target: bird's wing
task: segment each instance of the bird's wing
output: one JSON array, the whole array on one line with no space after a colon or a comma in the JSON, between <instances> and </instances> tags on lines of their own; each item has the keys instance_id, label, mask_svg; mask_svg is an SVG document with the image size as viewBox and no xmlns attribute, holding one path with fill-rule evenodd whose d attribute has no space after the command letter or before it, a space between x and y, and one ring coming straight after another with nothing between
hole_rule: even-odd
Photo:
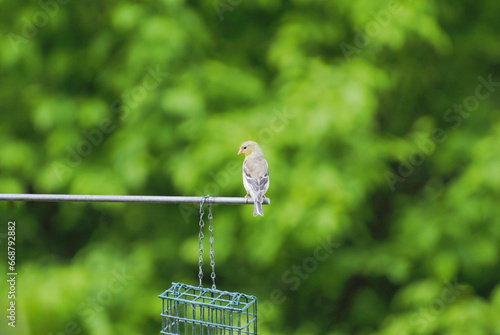
<instances>
[{"instance_id":1,"label":"bird's wing","mask_svg":"<svg viewBox=\"0 0 500 335\"><path fill-rule=\"evenodd\" d=\"M262 197L268 188L269 182L269 175L267 162L263 159L258 159L250 161L246 161L243 166L243 175L248 186L250 186L250 192L251 196L256 198L261 202Z\"/></svg>"}]
</instances>

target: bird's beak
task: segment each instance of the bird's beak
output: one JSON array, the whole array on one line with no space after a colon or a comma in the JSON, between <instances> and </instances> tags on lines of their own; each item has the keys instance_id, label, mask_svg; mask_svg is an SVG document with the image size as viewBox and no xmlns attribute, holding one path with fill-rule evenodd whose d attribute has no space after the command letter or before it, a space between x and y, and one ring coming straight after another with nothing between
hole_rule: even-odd
<instances>
[{"instance_id":1,"label":"bird's beak","mask_svg":"<svg viewBox=\"0 0 500 335\"><path fill-rule=\"evenodd\" d=\"M238 153L238 155L242 154L243 153L241 148Z\"/></svg>"}]
</instances>

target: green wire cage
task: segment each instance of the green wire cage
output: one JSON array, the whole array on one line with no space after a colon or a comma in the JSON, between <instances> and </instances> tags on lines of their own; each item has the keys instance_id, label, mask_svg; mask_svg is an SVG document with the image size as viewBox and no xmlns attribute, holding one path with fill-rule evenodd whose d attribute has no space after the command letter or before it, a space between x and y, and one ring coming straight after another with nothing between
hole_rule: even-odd
<instances>
[{"instance_id":1,"label":"green wire cage","mask_svg":"<svg viewBox=\"0 0 500 335\"><path fill-rule=\"evenodd\" d=\"M257 334L257 301L256 297L240 293L234 293L207 288L202 288L180 283L172 283L172 287L159 296L162 300L162 334L176 335L181 334L205 334L209 335L224 334Z\"/></svg>"},{"instance_id":2,"label":"green wire cage","mask_svg":"<svg viewBox=\"0 0 500 335\"><path fill-rule=\"evenodd\" d=\"M202 242L204 237L203 231L204 223L203 219L204 211L203 206L208 196L203 198L200 204L199 261L199 286L173 282L171 287L158 296L162 299L162 327L161 334L176 335L240 335L257 334L257 300L256 296L218 290L215 284L215 263L214 259L212 213L211 205L208 204L209 213L208 213L210 237L210 264L212 268L211 276L213 283L212 288L204 288L202 284L203 274L202 268L203 264L203 246Z\"/></svg>"}]
</instances>

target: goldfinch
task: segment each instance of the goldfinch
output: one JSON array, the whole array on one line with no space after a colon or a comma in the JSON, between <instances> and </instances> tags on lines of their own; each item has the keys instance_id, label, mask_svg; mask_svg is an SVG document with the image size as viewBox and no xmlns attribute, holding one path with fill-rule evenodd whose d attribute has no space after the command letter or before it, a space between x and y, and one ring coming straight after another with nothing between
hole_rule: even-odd
<instances>
[{"instance_id":1,"label":"goldfinch","mask_svg":"<svg viewBox=\"0 0 500 335\"><path fill-rule=\"evenodd\" d=\"M254 202L254 211L253 215L254 217L258 215L264 216L262 208L262 204L264 196L269 186L269 175L268 164L263 155L262 151L257 143L252 141L246 141L241 146L238 155L243 154L245 155L245 159L243 163L243 184L247 193L245 197L247 199L249 194Z\"/></svg>"}]
</instances>

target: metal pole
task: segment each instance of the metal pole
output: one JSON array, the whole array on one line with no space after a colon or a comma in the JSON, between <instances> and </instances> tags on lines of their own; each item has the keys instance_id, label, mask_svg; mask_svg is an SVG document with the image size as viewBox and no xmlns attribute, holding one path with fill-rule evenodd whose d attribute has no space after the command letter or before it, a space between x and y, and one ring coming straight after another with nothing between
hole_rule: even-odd
<instances>
[{"instance_id":1,"label":"metal pole","mask_svg":"<svg viewBox=\"0 0 500 335\"><path fill-rule=\"evenodd\" d=\"M199 204L204 197L184 196L155 196L133 195L81 195L59 194L0 194L0 201L24 201L53 202L59 202L63 201L70 202L121 202L144 203L188 203ZM205 203L209 204L253 204L253 200L250 198L246 199L243 197L208 197L205 201ZM263 199L263 204L267 205L271 203L268 197Z\"/></svg>"}]
</instances>

